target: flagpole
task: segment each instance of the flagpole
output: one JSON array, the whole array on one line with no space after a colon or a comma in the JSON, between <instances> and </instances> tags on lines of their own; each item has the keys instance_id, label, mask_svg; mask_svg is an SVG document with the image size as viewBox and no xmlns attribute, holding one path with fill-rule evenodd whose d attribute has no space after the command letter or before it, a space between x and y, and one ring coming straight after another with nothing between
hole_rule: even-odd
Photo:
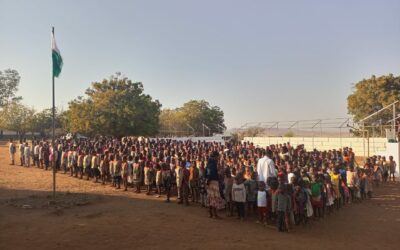
<instances>
[{"instance_id":1,"label":"flagpole","mask_svg":"<svg viewBox=\"0 0 400 250\"><path fill-rule=\"evenodd\" d=\"M52 68L52 139L53 155L52 159L53 171L53 199L55 199L56 195L56 175L55 156L55 151L54 153L55 147L55 78L54 73ZM52 34L54 38L54 27L52 27Z\"/></svg>"}]
</instances>

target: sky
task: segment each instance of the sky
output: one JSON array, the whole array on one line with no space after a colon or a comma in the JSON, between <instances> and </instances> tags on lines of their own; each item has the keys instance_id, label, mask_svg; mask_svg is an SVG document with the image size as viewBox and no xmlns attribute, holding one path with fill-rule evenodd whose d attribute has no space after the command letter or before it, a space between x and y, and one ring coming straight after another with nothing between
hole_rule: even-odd
<instances>
[{"instance_id":1,"label":"sky","mask_svg":"<svg viewBox=\"0 0 400 250\"><path fill-rule=\"evenodd\" d=\"M218 106L225 112L225 121L228 128L239 127L248 122L286 121L290 120L347 117L347 96L351 93L353 84L372 75L400 74L400 0L281 0L269 1L205 0L199 1L183 0L153 1L97 0L41 1L0 0L0 71L9 68L16 69L21 75L19 91L24 103L38 110L51 107L51 62L50 39L51 27L54 26L58 47L64 60L64 65L60 78L56 79L56 107L67 109L70 100L82 95L92 82L99 81L119 71L132 80L142 82L146 93L159 100L164 108L175 108L192 99L205 99L212 105Z\"/></svg>"}]
</instances>

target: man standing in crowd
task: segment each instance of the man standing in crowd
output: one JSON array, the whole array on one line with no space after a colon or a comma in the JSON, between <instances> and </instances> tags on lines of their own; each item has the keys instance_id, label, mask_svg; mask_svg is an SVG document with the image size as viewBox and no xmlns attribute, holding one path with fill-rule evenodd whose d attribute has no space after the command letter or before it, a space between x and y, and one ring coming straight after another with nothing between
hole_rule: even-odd
<instances>
[{"instance_id":1,"label":"man standing in crowd","mask_svg":"<svg viewBox=\"0 0 400 250\"><path fill-rule=\"evenodd\" d=\"M269 149L265 150L263 150L261 154L260 152L260 157L262 153L263 158L262 156L258 161L257 166L258 180L263 182L266 183L266 189L269 190L270 186L271 179L277 177L277 170L274 163L272 159L272 151Z\"/></svg>"}]
</instances>

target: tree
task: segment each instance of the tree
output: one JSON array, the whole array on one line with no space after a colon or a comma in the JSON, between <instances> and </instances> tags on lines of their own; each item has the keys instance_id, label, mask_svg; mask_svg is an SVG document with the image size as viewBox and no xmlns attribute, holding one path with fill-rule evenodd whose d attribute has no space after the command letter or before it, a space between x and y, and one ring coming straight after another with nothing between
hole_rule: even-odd
<instances>
[{"instance_id":1,"label":"tree","mask_svg":"<svg viewBox=\"0 0 400 250\"><path fill-rule=\"evenodd\" d=\"M27 131L33 131L33 116L35 112L34 109L28 107L24 105L17 102L12 102L5 105L0 113L0 127L17 132L20 136L24 136Z\"/></svg>"},{"instance_id":2,"label":"tree","mask_svg":"<svg viewBox=\"0 0 400 250\"><path fill-rule=\"evenodd\" d=\"M86 97L79 97L69 103L69 109L66 114L69 126L71 132L80 132L89 135L93 135L97 134L118 136L133 135L142 135L146 136L158 133L160 109L161 105L158 100L153 100L151 96L143 93L144 90L142 82L134 82L118 73L100 82L93 82L91 87L86 90Z\"/></svg>"},{"instance_id":3,"label":"tree","mask_svg":"<svg viewBox=\"0 0 400 250\"><path fill-rule=\"evenodd\" d=\"M224 114L222 110L217 106L211 106L207 101L203 100L192 100L187 102L181 107L177 108L173 110L169 109L166 109L161 112L160 119L160 125L163 131L164 130L172 132L177 131L188 131L188 134L203 135L203 129L206 135L209 131L210 134L217 133L222 133L225 128L224 121ZM203 123L205 126L203 128Z\"/></svg>"},{"instance_id":4,"label":"tree","mask_svg":"<svg viewBox=\"0 0 400 250\"><path fill-rule=\"evenodd\" d=\"M38 132L42 135L40 136L45 136L51 134L52 124L53 119L52 116L52 109L48 108L50 109L45 109L40 112L35 113L32 118L32 122L31 126L32 132ZM62 116L63 112L60 113L56 108L55 113L55 128L63 128L63 123L62 119L65 118Z\"/></svg>"},{"instance_id":5,"label":"tree","mask_svg":"<svg viewBox=\"0 0 400 250\"><path fill-rule=\"evenodd\" d=\"M3 71L0 71L0 109L9 103L13 102L18 101L23 98L16 96L16 92L18 91L18 86L20 81L20 77L18 71L10 69L7 69Z\"/></svg>"},{"instance_id":6,"label":"tree","mask_svg":"<svg viewBox=\"0 0 400 250\"><path fill-rule=\"evenodd\" d=\"M358 121L392 103L400 99L400 77L395 77L391 74L378 77L374 76L368 79L364 79L355 84L353 88L353 93L349 95L347 99L348 103L348 110L349 114L353 115L354 120ZM369 125L377 125L383 122L383 125L392 118L392 111L388 110L382 112L367 121Z\"/></svg>"}]
</instances>

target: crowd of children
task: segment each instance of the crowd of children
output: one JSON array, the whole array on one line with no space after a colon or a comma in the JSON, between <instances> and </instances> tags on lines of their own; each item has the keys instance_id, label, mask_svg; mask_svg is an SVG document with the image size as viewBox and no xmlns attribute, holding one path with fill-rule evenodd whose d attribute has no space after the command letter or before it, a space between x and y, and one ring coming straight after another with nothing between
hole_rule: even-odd
<instances>
[{"instance_id":1,"label":"crowd of children","mask_svg":"<svg viewBox=\"0 0 400 250\"><path fill-rule=\"evenodd\" d=\"M396 164L391 156L388 161L380 156L368 158L364 166L358 166L352 148L324 151L306 151L302 145L294 147L289 143L264 147L256 147L252 143L240 142L233 143L201 142L136 138L114 138L101 137L90 139L60 139L53 145L44 140L34 141L30 145L25 141L20 141L18 148L20 165L29 167L32 159L32 165L46 170L54 167L59 171L74 177L110 185L118 189L122 187L125 192L131 188L137 193L144 191L148 195L164 196L168 203L171 196L176 195L179 204L199 204L203 207L208 207L210 217L218 219L220 210L225 209L227 217L232 216L236 213L239 220L253 217L257 218L257 223L277 225L279 231L288 231L295 225L308 223L311 218L316 220L334 212L346 204L359 202L372 196L373 188L378 187L382 181L394 180ZM17 145L10 139L9 148L11 163L16 164Z\"/></svg>"}]
</instances>

